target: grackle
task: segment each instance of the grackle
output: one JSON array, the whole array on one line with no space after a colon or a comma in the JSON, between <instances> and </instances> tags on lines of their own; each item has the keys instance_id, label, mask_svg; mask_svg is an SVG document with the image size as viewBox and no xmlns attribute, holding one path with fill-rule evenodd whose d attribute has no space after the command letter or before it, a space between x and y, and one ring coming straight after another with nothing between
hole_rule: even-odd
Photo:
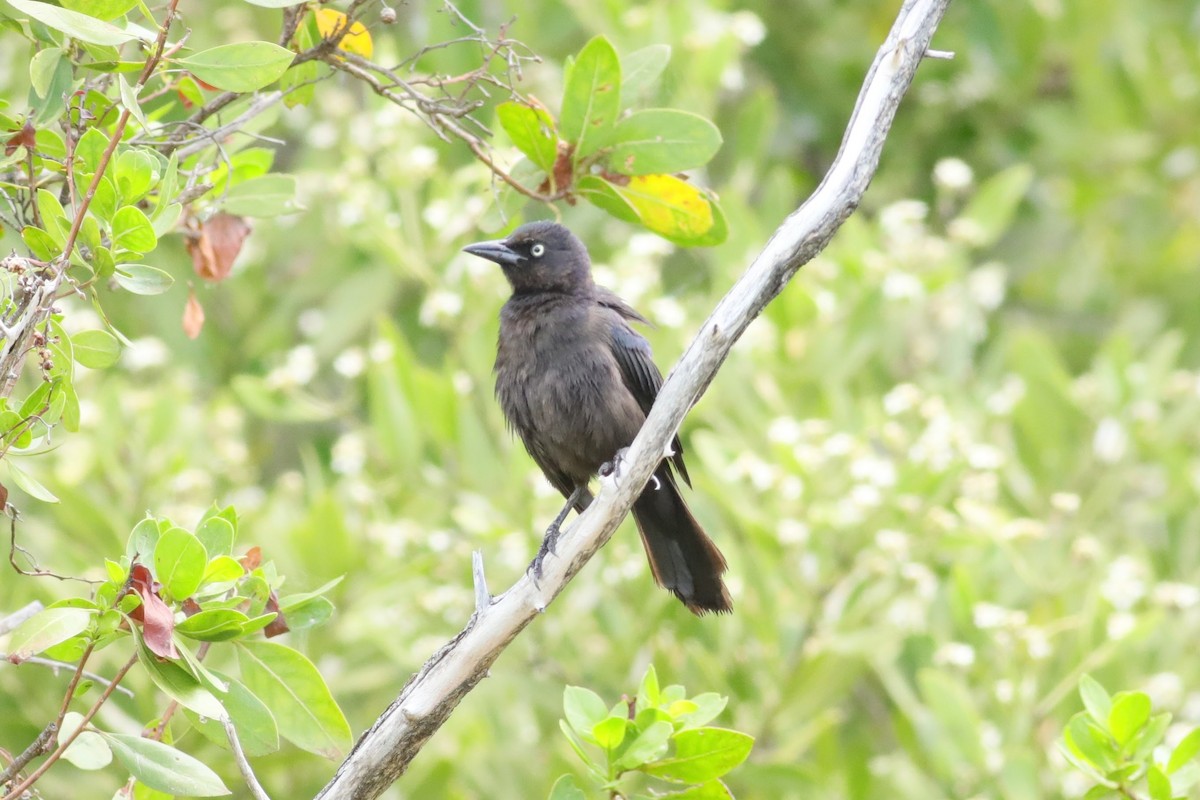
<instances>
[{"instance_id":1,"label":"grackle","mask_svg":"<svg viewBox=\"0 0 1200 800\"><path fill-rule=\"evenodd\" d=\"M613 464L638 433L663 381L647 342L629 323L649 323L615 293L593 283L588 252L580 240L564 226L544 221L523 225L505 239L469 245L464 251L500 264L514 292L501 311L498 350L495 366L496 394L509 424L552 485L569 501L548 531L535 565L536 572L547 550L552 553L560 524L572 507L581 512L593 499L587 483L604 465ZM664 459L632 508L655 580L676 595L695 614L732 611L732 602L720 576L727 569L724 557L691 514L680 493L675 474L690 485L677 437L669 463Z\"/></svg>"}]
</instances>

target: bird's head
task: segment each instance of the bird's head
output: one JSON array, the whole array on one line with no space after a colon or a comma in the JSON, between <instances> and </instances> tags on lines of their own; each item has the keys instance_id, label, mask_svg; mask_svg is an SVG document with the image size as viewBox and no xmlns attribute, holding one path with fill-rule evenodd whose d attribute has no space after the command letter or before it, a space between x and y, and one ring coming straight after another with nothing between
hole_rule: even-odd
<instances>
[{"instance_id":1,"label":"bird's head","mask_svg":"<svg viewBox=\"0 0 1200 800\"><path fill-rule=\"evenodd\" d=\"M481 242L465 247L463 251L500 264L515 293L561 292L566 293L585 291L591 287L590 260L584 244L567 227L548 221L539 221L520 226L505 239Z\"/></svg>"}]
</instances>

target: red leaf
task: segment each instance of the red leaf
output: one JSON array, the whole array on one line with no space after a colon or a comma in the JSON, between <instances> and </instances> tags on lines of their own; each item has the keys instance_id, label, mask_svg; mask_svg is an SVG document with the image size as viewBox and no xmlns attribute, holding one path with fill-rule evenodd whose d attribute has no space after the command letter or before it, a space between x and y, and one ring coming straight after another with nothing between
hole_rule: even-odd
<instances>
[{"instance_id":1,"label":"red leaf","mask_svg":"<svg viewBox=\"0 0 1200 800\"><path fill-rule=\"evenodd\" d=\"M172 640L174 623L172 611L161 598L157 591L162 587L153 579L151 572L145 565L135 562L131 567L127 586L129 591L137 592L143 603L131 612L130 617L143 623L143 639L149 649L161 658L178 659L179 655Z\"/></svg>"},{"instance_id":2,"label":"red leaf","mask_svg":"<svg viewBox=\"0 0 1200 800\"><path fill-rule=\"evenodd\" d=\"M266 638L271 638L290 631L284 615L280 610L276 593L271 591L265 607L266 612L276 612L277 616L264 628L264 633Z\"/></svg>"},{"instance_id":3,"label":"red leaf","mask_svg":"<svg viewBox=\"0 0 1200 800\"><path fill-rule=\"evenodd\" d=\"M199 335L205 322L205 314L203 308L196 297L194 290L190 290L183 314L182 323L183 329L188 338L195 340Z\"/></svg>"},{"instance_id":4,"label":"red leaf","mask_svg":"<svg viewBox=\"0 0 1200 800\"><path fill-rule=\"evenodd\" d=\"M188 253L192 257L194 269L197 275L208 281L219 282L228 276L246 238L252 230L243 217L222 213L218 213L190 233L186 242Z\"/></svg>"},{"instance_id":5,"label":"red leaf","mask_svg":"<svg viewBox=\"0 0 1200 800\"><path fill-rule=\"evenodd\" d=\"M186 616L189 617L201 611L202 607L194 599L189 597L181 603L181 607Z\"/></svg>"},{"instance_id":6,"label":"red leaf","mask_svg":"<svg viewBox=\"0 0 1200 800\"><path fill-rule=\"evenodd\" d=\"M36 145L36 130L28 118L22 128L14 135L5 142L5 156L12 155L19 148L23 146L31 153L34 152Z\"/></svg>"},{"instance_id":7,"label":"red leaf","mask_svg":"<svg viewBox=\"0 0 1200 800\"><path fill-rule=\"evenodd\" d=\"M243 567L249 572L259 567L262 562L261 548L258 546L252 546L240 560Z\"/></svg>"}]
</instances>

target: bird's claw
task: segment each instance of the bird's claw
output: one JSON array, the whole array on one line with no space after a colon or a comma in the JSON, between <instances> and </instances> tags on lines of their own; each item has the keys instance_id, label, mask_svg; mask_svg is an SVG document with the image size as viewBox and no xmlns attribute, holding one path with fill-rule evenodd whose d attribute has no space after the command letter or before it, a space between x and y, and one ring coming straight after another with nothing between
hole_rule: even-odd
<instances>
[{"instance_id":1,"label":"bird's claw","mask_svg":"<svg viewBox=\"0 0 1200 800\"><path fill-rule=\"evenodd\" d=\"M532 563L532 569L536 582L541 580L543 572L543 562L547 555L557 555L556 550L556 545L561 533L560 525L551 525L546 529L544 537L537 553Z\"/></svg>"},{"instance_id":2,"label":"bird's claw","mask_svg":"<svg viewBox=\"0 0 1200 800\"><path fill-rule=\"evenodd\" d=\"M615 481L620 478L628 449L627 447L619 450L610 461L603 463L598 470L598 475L603 478L611 478Z\"/></svg>"}]
</instances>

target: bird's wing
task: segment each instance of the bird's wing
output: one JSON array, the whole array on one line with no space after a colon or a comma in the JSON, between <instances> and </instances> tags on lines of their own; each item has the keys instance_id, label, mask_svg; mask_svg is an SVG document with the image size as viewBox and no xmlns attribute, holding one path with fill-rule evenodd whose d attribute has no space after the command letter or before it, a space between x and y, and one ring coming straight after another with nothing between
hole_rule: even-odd
<instances>
[{"instance_id":1,"label":"bird's wing","mask_svg":"<svg viewBox=\"0 0 1200 800\"><path fill-rule=\"evenodd\" d=\"M625 384L638 403L644 413L648 414L662 384L662 375L653 360L650 346L646 339L631 328L624 320L614 319L610 341L613 355L621 370ZM682 448L677 435L672 441L672 463L685 482L690 486L690 481L683 458ZM645 320L617 297L618 307L604 303L628 319Z\"/></svg>"}]
</instances>

